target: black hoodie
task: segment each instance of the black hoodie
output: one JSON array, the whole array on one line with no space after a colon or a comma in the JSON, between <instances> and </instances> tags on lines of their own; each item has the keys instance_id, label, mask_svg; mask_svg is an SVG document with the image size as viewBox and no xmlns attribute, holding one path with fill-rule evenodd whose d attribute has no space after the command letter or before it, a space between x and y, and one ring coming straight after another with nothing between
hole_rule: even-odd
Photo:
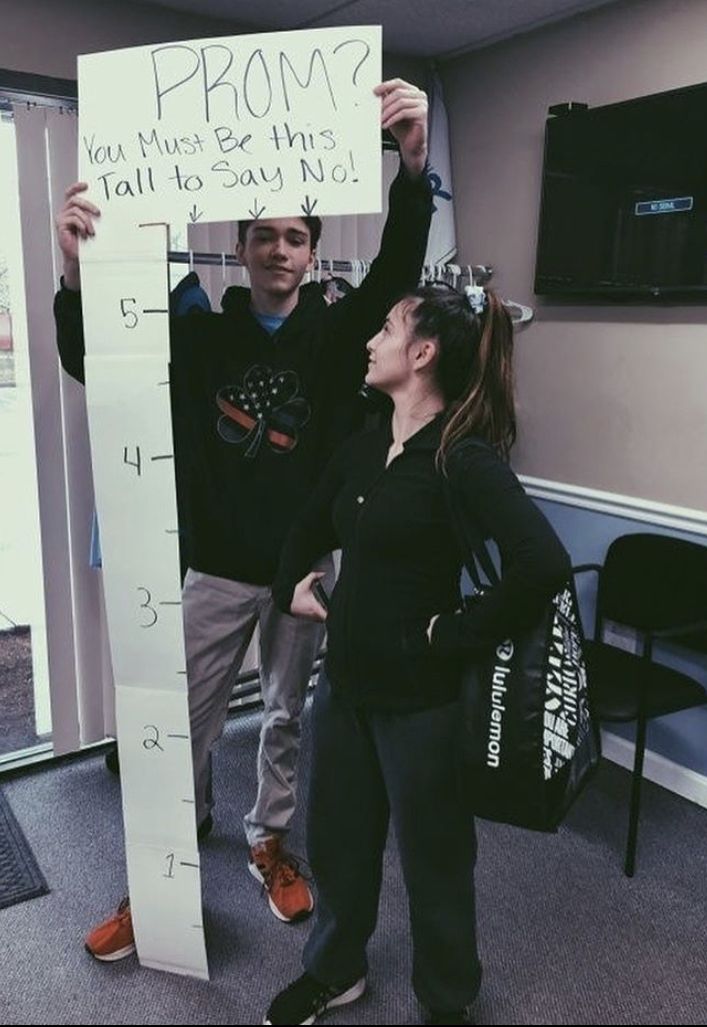
<instances>
[{"instance_id":1,"label":"black hoodie","mask_svg":"<svg viewBox=\"0 0 707 1027\"><path fill-rule=\"evenodd\" d=\"M378 255L360 288L328 307L318 285L302 285L297 306L274 335L270 336L251 313L249 289L233 287L223 295L223 314L201 313L171 320L171 384L179 513L184 555L192 568L217 576L260 585L273 582L283 540L337 442L352 429L354 400L366 371L366 341L378 331L392 303L403 292L417 286L424 257L431 213L431 194L427 177L411 180L402 166L390 189L389 212ZM62 364L68 373L82 382L84 346L80 294L62 288L54 301L58 346Z\"/></svg>"}]
</instances>

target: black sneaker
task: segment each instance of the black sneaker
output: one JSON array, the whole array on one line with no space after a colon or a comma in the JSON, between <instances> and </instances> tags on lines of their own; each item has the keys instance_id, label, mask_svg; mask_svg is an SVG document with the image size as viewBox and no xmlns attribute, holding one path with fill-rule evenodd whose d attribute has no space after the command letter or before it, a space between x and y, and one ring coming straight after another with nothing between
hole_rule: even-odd
<instances>
[{"instance_id":1,"label":"black sneaker","mask_svg":"<svg viewBox=\"0 0 707 1027\"><path fill-rule=\"evenodd\" d=\"M428 1025L465 1025L470 1023L466 1010L444 1011L430 1010L428 1019L424 1022Z\"/></svg>"},{"instance_id":2,"label":"black sneaker","mask_svg":"<svg viewBox=\"0 0 707 1027\"><path fill-rule=\"evenodd\" d=\"M343 987L323 984L306 972L277 995L271 1004L263 1023L267 1025L310 1025L326 1010L352 1002L359 998L364 993L366 980L364 976L354 983Z\"/></svg>"}]
</instances>

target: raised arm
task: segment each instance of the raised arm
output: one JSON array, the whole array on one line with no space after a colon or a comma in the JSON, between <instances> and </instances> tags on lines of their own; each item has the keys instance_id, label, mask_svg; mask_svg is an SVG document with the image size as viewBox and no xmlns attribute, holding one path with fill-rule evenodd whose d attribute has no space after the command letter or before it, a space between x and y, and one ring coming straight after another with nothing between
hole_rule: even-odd
<instances>
[{"instance_id":1,"label":"raised arm","mask_svg":"<svg viewBox=\"0 0 707 1027\"><path fill-rule=\"evenodd\" d=\"M400 170L390 189L388 218L383 230L379 252L360 288L341 302L345 316L347 305L355 309L367 339L379 328L392 304L403 291L415 288L419 280L424 259L432 211L431 188L426 174L428 125L428 101L424 91L399 78L380 83L375 92L381 99L381 128L389 130L396 140L400 151Z\"/></svg>"},{"instance_id":2,"label":"raised arm","mask_svg":"<svg viewBox=\"0 0 707 1027\"><path fill-rule=\"evenodd\" d=\"M80 288L79 246L81 240L95 235L95 219L100 218L100 211L84 194L88 187L85 182L76 182L65 191L65 201L55 220L57 236L63 259L63 278L65 287L71 291L78 292Z\"/></svg>"},{"instance_id":3,"label":"raised arm","mask_svg":"<svg viewBox=\"0 0 707 1027\"><path fill-rule=\"evenodd\" d=\"M401 168L390 189L388 216L383 230L378 254L361 286L329 309L332 342L325 354L327 373L332 385L350 389L360 384L365 370L365 344L379 329L392 305L402 293L414 289L419 281L424 260L432 211L432 192L425 170L427 155L427 98L423 91L398 78L380 84L375 92L382 97L381 124L394 135L400 148Z\"/></svg>"},{"instance_id":4,"label":"raised arm","mask_svg":"<svg viewBox=\"0 0 707 1027\"><path fill-rule=\"evenodd\" d=\"M456 613L444 613L435 619L431 632L431 643L434 649L448 653L471 652L497 644L518 630L530 625L571 574L571 564L568 554L548 521L529 497L513 472L490 447L480 443L469 442L451 454L448 463L452 491L463 518L469 518L476 527L476 532L497 542L502 558L501 582L471 604L468 610Z\"/></svg>"},{"instance_id":5,"label":"raised arm","mask_svg":"<svg viewBox=\"0 0 707 1027\"><path fill-rule=\"evenodd\" d=\"M402 163L411 179L416 179L423 175L427 160L428 118L428 101L424 91L402 79L396 78L382 83L373 90L382 99L381 116L381 127L390 131L398 143Z\"/></svg>"},{"instance_id":6,"label":"raised arm","mask_svg":"<svg viewBox=\"0 0 707 1027\"><path fill-rule=\"evenodd\" d=\"M65 194L65 201L55 220L57 239L63 256L63 272L61 288L55 297L54 310L57 332L57 344L62 365L68 374L81 382L85 382L84 367L84 355L85 351L80 290L79 240L95 235L95 220L100 217L100 210L82 194L88 189L86 183L78 182L68 188Z\"/></svg>"},{"instance_id":7,"label":"raised arm","mask_svg":"<svg viewBox=\"0 0 707 1027\"><path fill-rule=\"evenodd\" d=\"M377 330L400 293L417 286L423 265L432 213L432 197L430 184L426 174L428 127L428 101L424 91L399 78L380 84L375 91L381 98L381 127L390 131L398 143L401 164L399 174L391 186L389 197L389 214L383 231L379 253L358 292L358 305L369 314L370 335ZM357 302L354 293L351 301Z\"/></svg>"}]
</instances>

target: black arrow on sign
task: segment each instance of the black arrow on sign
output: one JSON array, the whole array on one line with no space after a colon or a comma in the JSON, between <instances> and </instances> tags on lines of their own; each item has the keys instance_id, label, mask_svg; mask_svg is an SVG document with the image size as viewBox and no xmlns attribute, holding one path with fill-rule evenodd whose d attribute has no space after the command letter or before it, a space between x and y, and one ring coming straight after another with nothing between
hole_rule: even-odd
<instances>
[{"instance_id":1,"label":"black arrow on sign","mask_svg":"<svg viewBox=\"0 0 707 1027\"><path fill-rule=\"evenodd\" d=\"M253 219L257 220L261 217L266 208L265 206L259 207L258 204L257 198L256 198L253 205L249 210L249 213Z\"/></svg>"},{"instance_id":2,"label":"black arrow on sign","mask_svg":"<svg viewBox=\"0 0 707 1027\"><path fill-rule=\"evenodd\" d=\"M305 198L305 203L301 205L301 209L302 209L306 216L311 216L318 201L319 200L310 201L308 194Z\"/></svg>"},{"instance_id":3,"label":"black arrow on sign","mask_svg":"<svg viewBox=\"0 0 707 1027\"><path fill-rule=\"evenodd\" d=\"M194 204L190 212L190 217L192 224L198 220L203 216L203 212L197 210L196 204Z\"/></svg>"}]
</instances>

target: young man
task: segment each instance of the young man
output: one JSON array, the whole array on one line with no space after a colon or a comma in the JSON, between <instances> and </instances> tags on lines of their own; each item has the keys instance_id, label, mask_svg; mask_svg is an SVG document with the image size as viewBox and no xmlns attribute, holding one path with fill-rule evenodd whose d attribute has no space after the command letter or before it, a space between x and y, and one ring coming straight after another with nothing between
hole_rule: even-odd
<instances>
[{"instance_id":1,"label":"young man","mask_svg":"<svg viewBox=\"0 0 707 1027\"><path fill-rule=\"evenodd\" d=\"M249 270L251 289L228 289L222 301L223 312L176 319L171 322L171 386L180 531L189 568L182 589L197 816L200 838L211 830L210 749L223 730L230 693L256 624L260 627L260 671L264 709L258 758L258 795L244 822L250 849L249 870L266 888L272 913L287 922L310 914L314 897L283 844L294 810L300 717L314 660L322 639L321 625L299 621L276 610L270 592L284 538L318 478L333 447L352 426L351 407L366 370L366 341L378 330L396 296L418 284L431 216L431 191L424 171L427 153L427 101L424 92L397 78L375 88L382 101L381 127L391 130L400 147L401 169L390 190L390 207L379 253L361 287L336 304L328 307L318 287L300 284L312 265L321 227L319 218L279 218L240 223L237 254ZM83 337L78 256L79 239L94 234L98 209L83 196L84 184L72 185L56 222L65 275L55 301L58 346L64 369L83 381ZM88 950L99 959L118 959L135 949L128 903L124 901L115 915L92 931L86 939ZM330 556L321 568L332 576Z\"/></svg>"}]
</instances>

